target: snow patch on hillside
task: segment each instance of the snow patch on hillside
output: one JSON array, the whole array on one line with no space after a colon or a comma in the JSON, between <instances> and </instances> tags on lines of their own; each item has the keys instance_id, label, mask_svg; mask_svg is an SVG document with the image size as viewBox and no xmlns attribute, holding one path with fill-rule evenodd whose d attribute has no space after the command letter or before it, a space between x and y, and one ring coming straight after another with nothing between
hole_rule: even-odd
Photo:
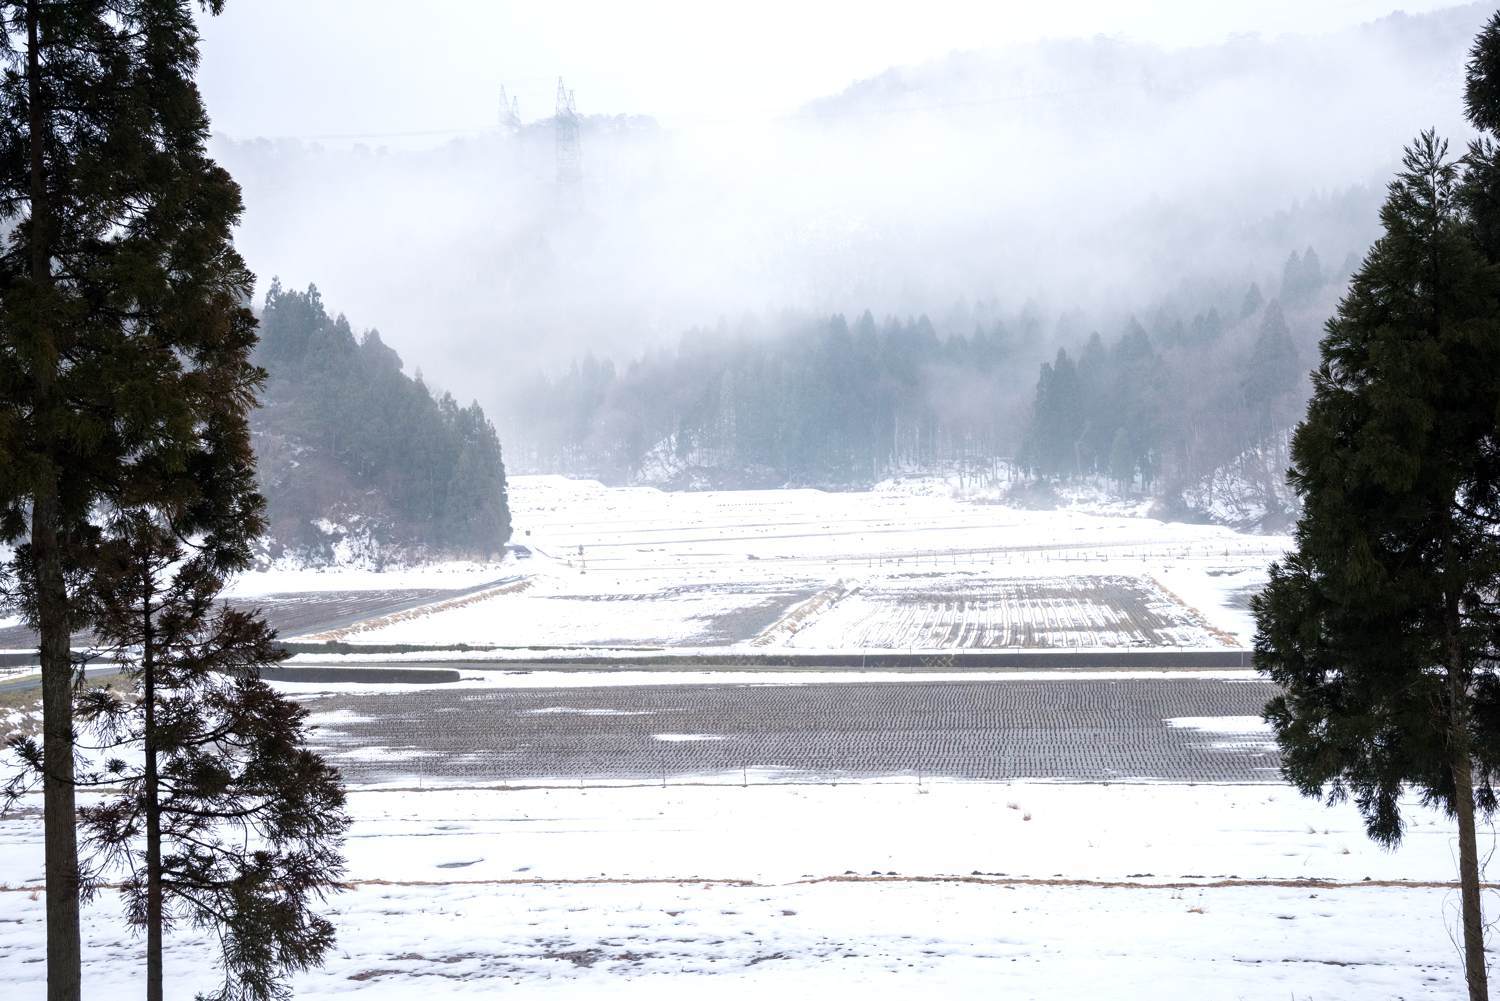
<instances>
[{"instance_id":1,"label":"snow patch on hillside","mask_svg":"<svg viewBox=\"0 0 1500 1001\"><path fill-rule=\"evenodd\" d=\"M773 488L783 485L784 481L772 468L734 463L719 450L681 444L677 435L673 434L661 440L643 458L640 467L630 479L632 485L660 487L671 490L690 490Z\"/></svg>"},{"instance_id":2,"label":"snow patch on hillside","mask_svg":"<svg viewBox=\"0 0 1500 1001\"><path fill-rule=\"evenodd\" d=\"M1295 519L1299 507L1296 496L1286 482L1286 471L1290 464L1290 431L1278 433L1242 453L1207 476L1182 489L1176 501L1185 510L1240 530L1277 532L1285 530Z\"/></svg>"},{"instance_id":3,"label":"snow patch on hillside","mask_svg":"<svg viewBox=\"0 0 1500 1001\"><path fill-rule=\"evenodd\" d=\"M1116 484L1104 477L1089 476L1063 482L1051 482L1034 479L1012 464L1000 461L991 469L980 471L964 470L912 473L883 480L871 487L873 493L917 497L938 497L976 504L992 504L1030 510L1061 510L1120 517L1149 517L1158 502L1135 491L1121 491Z\"/></svg>"},{"instance_id":4,"label":"snow patch on hillside","mask_svg":"<svg viewBox=\"0 0 1500 1001\"><path fill-rule=\"evenodd\" d=\"M321 517L308 523L316 532L316 543L285 543L274 536L266 536L258 540L255 567L259 572L324 572L361 571L376 573L389 573L434 566L470 563L423 546L396 542L393 528L382 519L366 517L356 512L335 512L333 517Z\"/></svg>"}]
</instances>

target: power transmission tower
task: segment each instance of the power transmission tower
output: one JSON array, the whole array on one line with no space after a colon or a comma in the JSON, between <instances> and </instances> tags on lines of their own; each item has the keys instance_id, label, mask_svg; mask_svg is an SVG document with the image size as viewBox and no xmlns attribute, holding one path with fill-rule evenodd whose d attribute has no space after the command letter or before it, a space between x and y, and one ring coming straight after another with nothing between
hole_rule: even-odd
<instances>
[{"instance_id":1,"label":"power transmission tower","mask_svg":"<svg viewBox=\"0 0 1500 1001\"><path fill-rule=\"evenodd\" d=\"M499 107L499 122L502 133L509 135L513 135L519 131L522 125L518 105L518 99L508 96L504 84L500 86Z\"/></svg>"},{"instance_id":2,"label":"power transmission tower","mask_svg":"<svg viewBox=\"0 0 1500 1001\"><path fill-rule=\"evenodd\" d=\"M557 180L560 184L577 184L581 179L581 156L579 136L579 121L573 92L565 87L563 80L558 77L555 117Z\"/></svg>"}]
</instances>

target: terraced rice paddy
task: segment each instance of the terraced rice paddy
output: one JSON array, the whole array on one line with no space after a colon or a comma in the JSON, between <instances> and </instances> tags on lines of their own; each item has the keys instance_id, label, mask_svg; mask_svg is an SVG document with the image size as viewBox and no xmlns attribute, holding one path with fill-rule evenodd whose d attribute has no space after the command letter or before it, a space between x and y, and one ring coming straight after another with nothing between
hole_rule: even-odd
<instances>
[{"instance_id":1,"label":"terraced rice paddy","mask_svg":"<svg viewBox=\"0 0 1500 1001\"><path fill-rule=\"evenodd\" d=\"M1257 586L1286 540L1246 535L1220 526L1167 523L1132 514L1020 510L943 493L906 493L898 489L840 493L805 490L675 493L545 477L518 477L510 484L513 513L530 557L512 562L528 581L526 590L489 596L470 604L409 616L360 632L360 643L581 649L749 647L828 651L871 650L1206 648L1247 645L1249 614L1226 595Z\"/></svg>"},{"instance_id":2,"label":"terraced rice paddy","mask_svg":"<svg viewBox=\"0 0 1500 1001\"><path fill-rule=\"evenodd\" d=\"M857 649L1100 648L1216 645L1216 639L1203 619L1167 594L1149 578L1118 576L1083 576L998 579L985 574L907 575L880 579L861 585L786 641L793 648L826 649L842 645Z\"/></svg>"}]
</instances>

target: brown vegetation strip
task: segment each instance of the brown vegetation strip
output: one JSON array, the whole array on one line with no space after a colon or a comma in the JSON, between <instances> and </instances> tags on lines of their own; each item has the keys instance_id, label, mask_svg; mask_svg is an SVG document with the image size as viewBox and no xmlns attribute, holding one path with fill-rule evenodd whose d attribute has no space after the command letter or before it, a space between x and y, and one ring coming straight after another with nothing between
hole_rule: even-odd
<instances>
[{"instance_id":1,"label":"brown vegetation strip","mask_svg":"<svg viewBox=\"0 0 1500 1001\"><path fill-rule=\"evenodd\" d=\"M356 880L343 884L346 888L389 886L395 887L462 886L678 885L705 885L765 889L780 887L837 883L963 884L1005 887L1067 887L1089 889L1121 889L1166 890L1237 888L1318 889L1330 890L1368 888L1419 889L1458 889L1457 881L1364 880L1340 881L1317 879L1257 879L1233 878L1163 881L1073 879L1061 877L1025 877L837 875L801 879L783 883L765 883L752 880L721 878L620 878L429 880ZM1482 889L1498 889L1500 884L1484 883Z\"/></svg>"},{"instance_id":2,"label":"brown vegetation strip","mask_svg":"<svg viewBox=\"0 0 1500 1001\"><path fill-rule=\"evenodd\" d=\"M1048 886L1111 889L1206 889L1229 888L1346 889L1354 888L1457 889L1458 881L1388 880L1363 879L1356 881L1341 881L1311 878L1295 879L1256 879L1233 877L1210 879L1184 879L1165 881L1080 879L1060 877L944 876L838 875L798 880L797 884L876 882L922 883L960 883L1001 886ZM1481 886L1486 889L1500 888L1500 883L1486 883Z\"/></svg>"},{"instance_id":3,"label":"brown vegetation strip","mask_svg":"<svg viewBox=\"0 0 1500 1001\"><path fill-rule=\"evenodd\" d=\"M768 626L749 641L752 646L767 646L778 640L792 636L811 620L831 608L858 589L859 585L850 586L840 579L805 601L797 605Z\"/></svg>"},{"instance_id":4,"label":"brown vegetation strip","mask_svg":"<svg viewBox=\"0 0 1500 1001\"><path fill-rule=\"evenodd\" d=\"M1252 879L1248 878L1184 879L1164 881L1082 879L1059 877L1022 877L942 875L920 876L846 874L798 879L784 883L768 883L745 879L723 878L623 878L619 877L408 880L360 879L340 883L342 890L374 887L549 886L618 886L641 885L668 886L718 886L760 889L838 883L968 884L1002 887L1066 887L1092 889L1172 890L1238 888L1312 889L1327 890L1373 888L1453 890L1459 887L1458 881L1366 879L1355 881L1316 879ZM28 886L0 885L0 893L40 893L44 887L40 883ZM1500 890L1500 883L1480 883L1483 890ZM121 884L99 884L98 889L118 889Z\"/></svg>"},{"instance_id":5,"label":"brown vegetation strip","mask_svg":"<svg viewBox=\"0 0 1500 1001\"><path fill-rule=\"evenodd\" d=\"M1198 609L1184 600L1161 582L1155 575L1151 574L1147 577L1155 587L1171 600L1188 611L1201 624L1204 629L1227 646L1233 648L1238 648L1240 644L1239 638L1212 624L1207 617Z\"/></svg>"},{"instance_id":6,"label":"brown vegetation strip","mask_svg":"<svg viewBox=\"0 0 1500 1001\"><path fill-rule=\"evenodd\" d=\"M1409 889L1457 889L1458 881L1379 880L1341 881L1318 879L1251 879L1234 877L1217 879L1162 881L1080 879L1056 877L835 875L800 879L784 883L765 883L752 880L721 878L619 878L432 880L354 880L343 885L350 888L369 886L429 886L674 885L708 885L767 889L776 887L838 883L954 883L1008 887L1072 887L1090 889L1133 889L1156 890L1242 888L1319 889L1384 888ZM1484 883L1483 889L1500 889L1500 883Z\"/></svg>"}]
</instances>

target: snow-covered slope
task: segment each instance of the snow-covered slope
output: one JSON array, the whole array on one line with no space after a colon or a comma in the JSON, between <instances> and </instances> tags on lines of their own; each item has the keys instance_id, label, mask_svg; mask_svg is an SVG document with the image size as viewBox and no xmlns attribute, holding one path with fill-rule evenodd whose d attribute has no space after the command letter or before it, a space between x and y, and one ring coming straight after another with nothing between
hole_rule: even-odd
<instances>
[{"instance_id":1,"label":"snow-covered slope","mask_svg":"<svg viewBox=\"0 0 1500 1001\"><path fill-rule=\"evenodd\" d=\"M1290 432L1282 432L1263 441L1184 489L1170 503L1184 512L1195 514L1217 523L1248 531L1283 532L1294 522L1298 508L1297 498L1285 481L1289 464Z\"/></svg>"}]
</instances>

